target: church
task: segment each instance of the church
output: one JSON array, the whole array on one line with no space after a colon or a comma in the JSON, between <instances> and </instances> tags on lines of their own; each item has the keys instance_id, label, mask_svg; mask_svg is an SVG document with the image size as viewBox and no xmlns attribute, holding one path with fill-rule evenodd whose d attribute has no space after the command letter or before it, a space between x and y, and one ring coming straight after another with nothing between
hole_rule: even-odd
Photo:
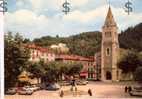
<instances>
[{"instance_id":1,"label":"church","mask_svg":"<svg viewBox=\"0 0 142 99\"><path fill-rule=\"evenodd\" d=\"M120 79L120 74L121 74L119 69L117 65L119 54L119 49L118 34L117 32L118 28L113 16L111 9L111 7L109 7L109 8L106 19L105 18L105 22L102 28L102 34L101 51L101 80L104 81L119 81Z\"/></svg>"}]
</instances>

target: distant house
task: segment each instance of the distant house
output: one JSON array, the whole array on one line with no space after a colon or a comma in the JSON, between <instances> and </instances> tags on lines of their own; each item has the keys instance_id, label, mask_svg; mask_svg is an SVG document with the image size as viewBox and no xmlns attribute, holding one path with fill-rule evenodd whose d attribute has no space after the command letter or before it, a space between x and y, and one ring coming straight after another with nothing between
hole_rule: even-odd
<instances>
[{"instance_id":1,"label":"distant house","mask_svg":"<svg viewBox=\"0 0 142 99\"><path fill-rule=\"evenodd\" d=\"M38 46L37 46L34 44L29 44L31 45L26 45L26 47L30 49L30 57L29 61L35 62L39 62L41 60L46 61L44 62L53 61L55 60L55 55L50 49Z\"/></svg>"}]
</instances>

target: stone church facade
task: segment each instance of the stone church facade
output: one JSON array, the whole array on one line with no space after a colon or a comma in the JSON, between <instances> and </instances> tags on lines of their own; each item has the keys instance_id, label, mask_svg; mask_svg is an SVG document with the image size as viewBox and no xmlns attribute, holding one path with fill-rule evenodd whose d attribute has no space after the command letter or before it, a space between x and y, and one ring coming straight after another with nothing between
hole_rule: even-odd
<instances>
[{"instance_id":1,"label":"stone church facade","mask_svg":"<svg viewBox=\"0 0 142 99\"><path fill-rule=\"evenodd\" d=\"M118 28L113 16L110 6L109 8L106 19L105 20L104 26L102 28L102 36L101 53L101 80L104 81L119 81L120 71L117 66L117 64L119 53L119 49L118 34L117 32Z\"/></svg>"}]
</instances>

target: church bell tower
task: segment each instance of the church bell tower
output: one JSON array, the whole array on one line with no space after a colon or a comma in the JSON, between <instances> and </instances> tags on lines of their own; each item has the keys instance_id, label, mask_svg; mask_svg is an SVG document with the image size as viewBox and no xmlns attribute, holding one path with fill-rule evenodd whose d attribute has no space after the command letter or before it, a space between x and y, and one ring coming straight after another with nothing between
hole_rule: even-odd
<instances>
[{"instance_id":1,"label":"church bell tower","mask_svg":"<svg viewBox=\"0 0 142 99\"><path fill-rule=\"evenodd\" d=\"M119 73L117 65L118 58L119 52L118 34L117 33L117 25L115 21L110 7L109 8L105 22L103 27L102 28L102 37L101 52L101 79L102 81L106 81L110 80L111 81L115 81L119 80Z\"/></svg>"}]
</instances>

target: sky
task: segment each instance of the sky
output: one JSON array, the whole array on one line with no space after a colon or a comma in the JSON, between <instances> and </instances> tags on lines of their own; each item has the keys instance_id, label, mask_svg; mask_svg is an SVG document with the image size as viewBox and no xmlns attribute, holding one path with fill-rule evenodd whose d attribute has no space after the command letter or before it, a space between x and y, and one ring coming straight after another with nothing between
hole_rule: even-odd
<instances>
[{"instance_id":1,"label":"sky","mask_svg":"<svg viewBox=\"0 0 142 99\"><path fill-rule=\"evenodd\" d=\"M5 33L9 31L16 33L17 32L19 33L26 38L28 38L32 39L37 38L48 35L53 36L59 35L61 37L66 37L72 35L78 34L82 32L93 31L101 31L102 27L104 24L105 18L108 10L109 4L108 6L107 0L66 0L70 3L70 7L71 11L66 15L61 11L64 9L62 5L66 1L64 0L7 0L8 6L7 4L8 10L9 11L5 13ZM133 5L129 5L133 8L133 12L129 15L125 12L126 8L125 9L125 4L128 0L110 0L110 4L115 20L117 23L119 29L118 32L119 32L126 29L130 26L133 26L141 22L142 22L142 0L129 0L132 4Z\"/></svg>"}]
</instances>

